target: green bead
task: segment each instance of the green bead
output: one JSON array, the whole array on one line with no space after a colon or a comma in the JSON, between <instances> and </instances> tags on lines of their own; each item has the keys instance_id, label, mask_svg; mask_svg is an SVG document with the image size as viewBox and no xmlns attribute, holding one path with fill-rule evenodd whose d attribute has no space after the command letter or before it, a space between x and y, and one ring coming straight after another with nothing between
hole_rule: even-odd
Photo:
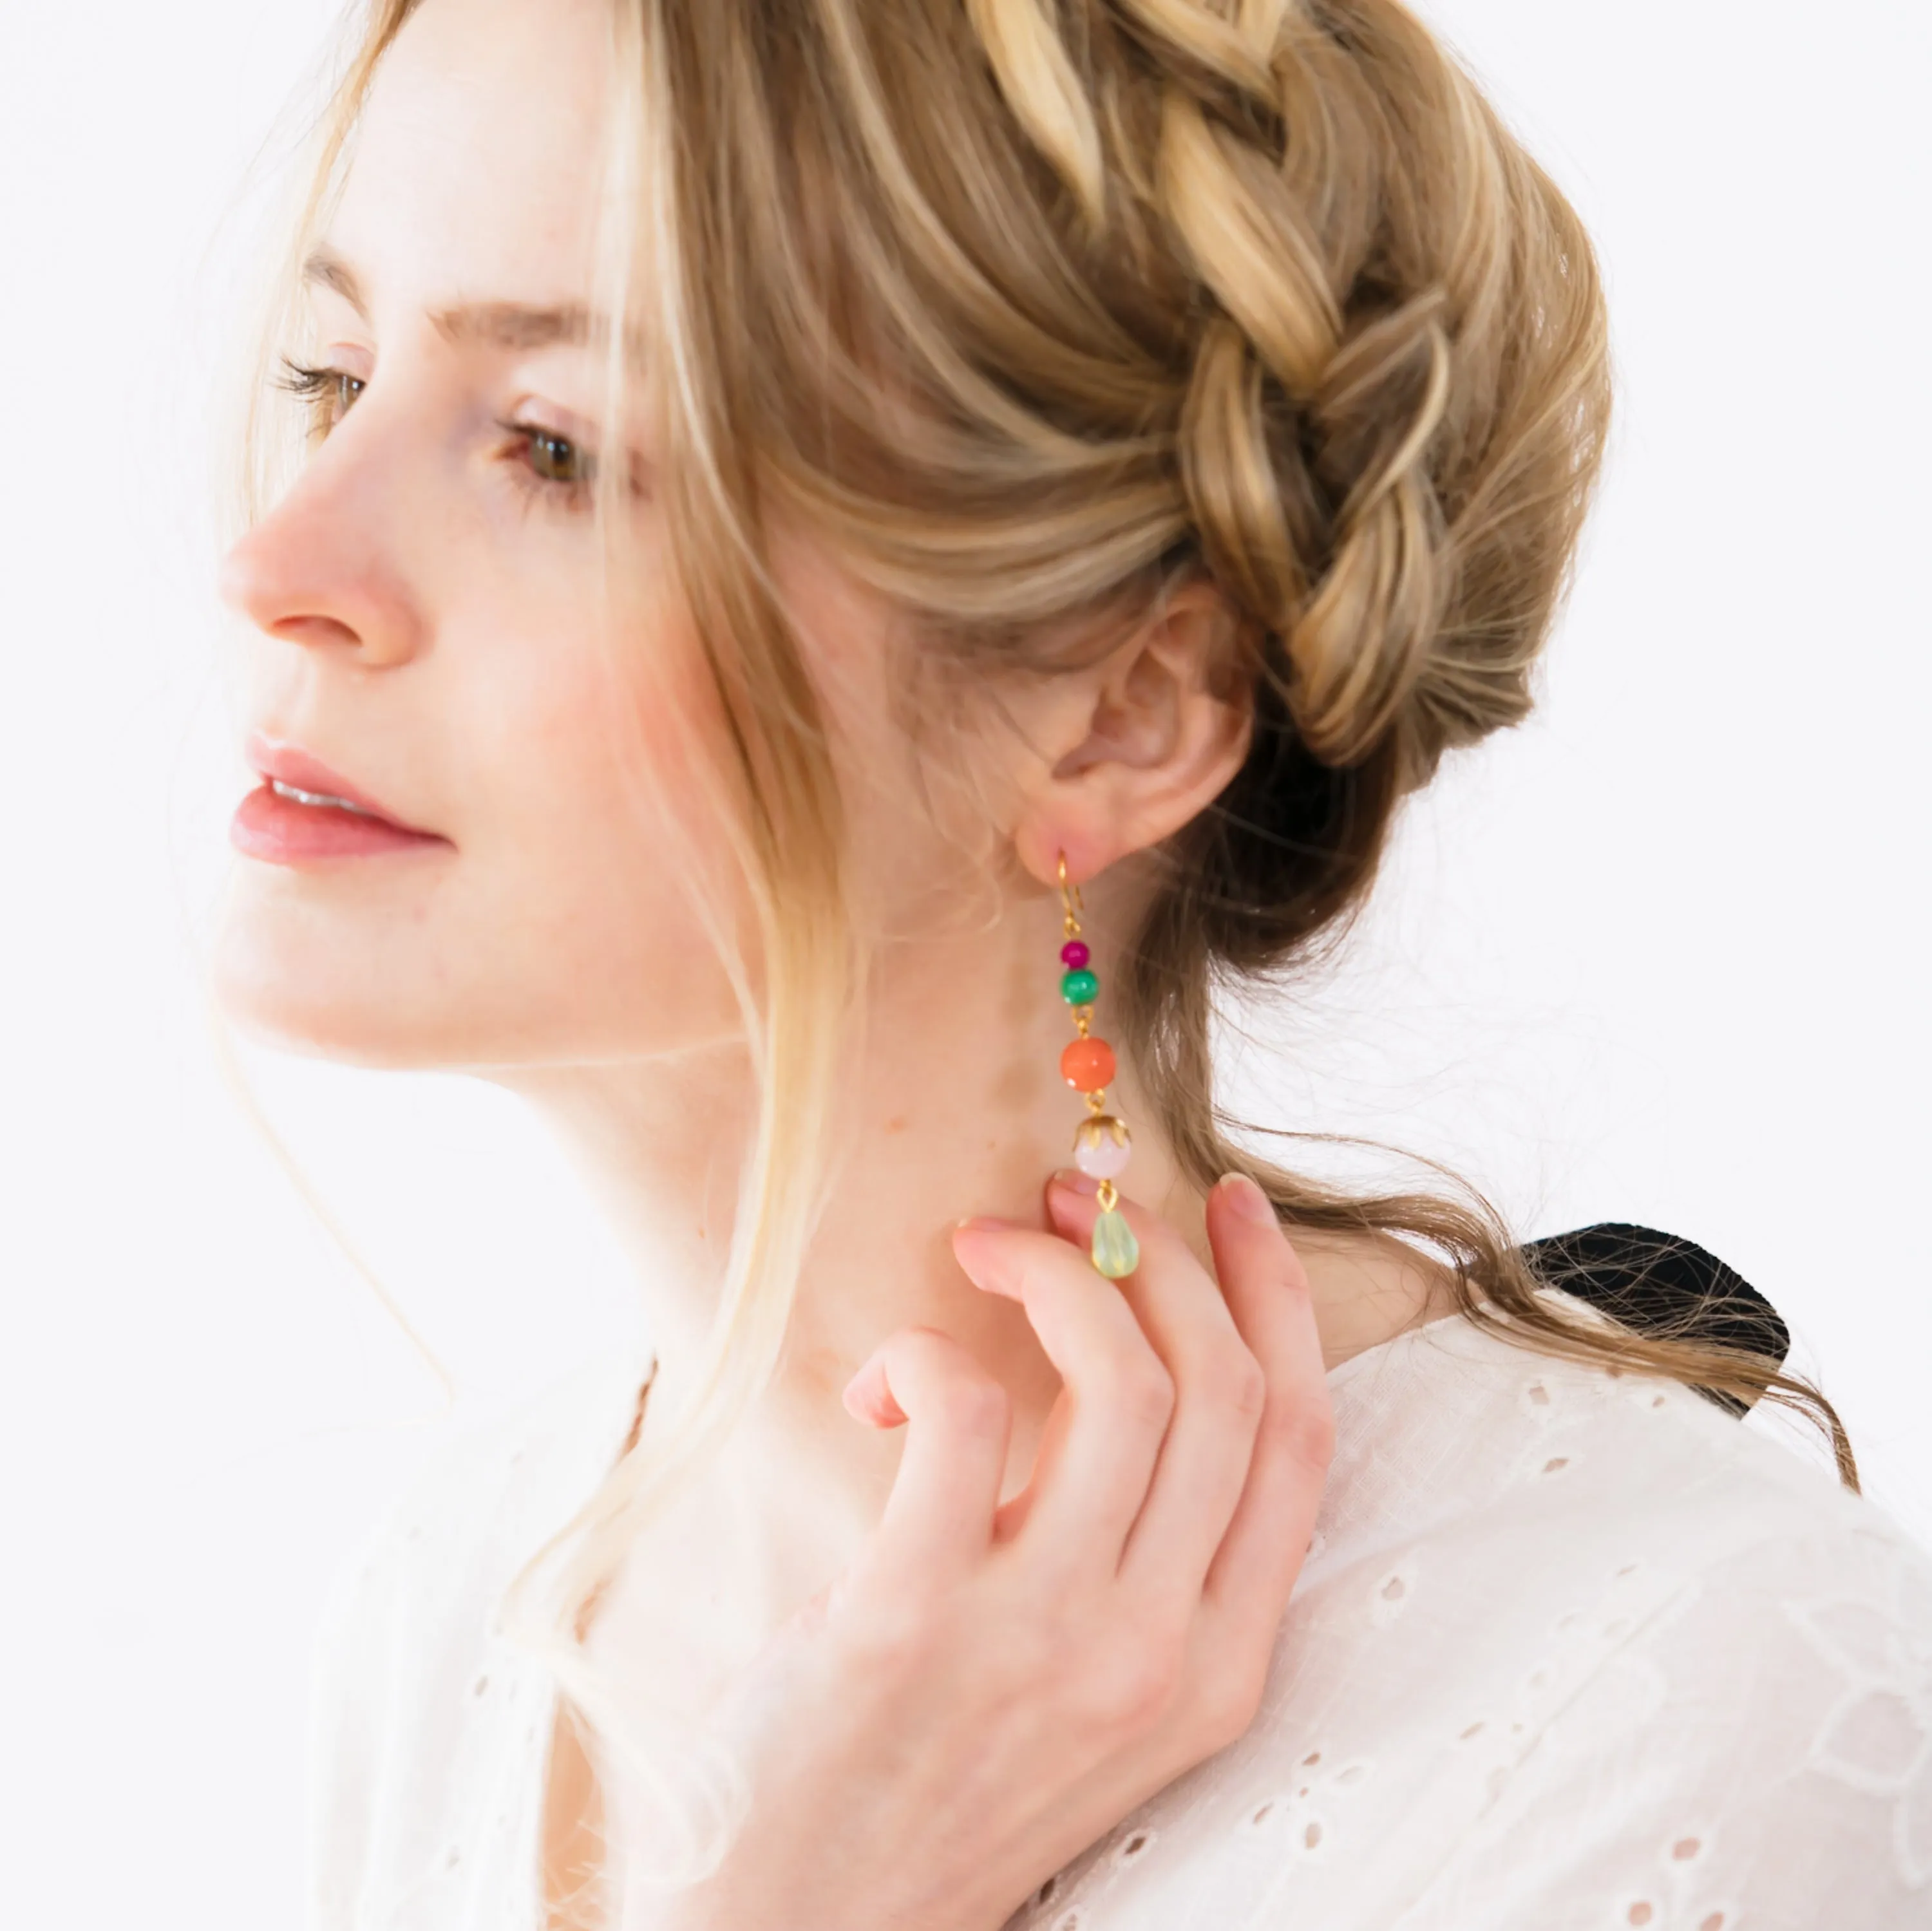
<instances>
[{"instance_id":1,"label":"green bead","mask_svg":"<svg viewBox=\"0 0 1932 1931\"><path fill-rule=\"evenodd\" d=\"M1092 1264L1104 1276L1116 1280L1135 1271L1139 1256L1137 1240L1123 1215L1116 1209L1108 1209L1098 1214L1093 1228L1091 1249Z\"/></svg>"},{"instance_id":2,"label":"green bead","mask_svg":"<svg viewBox=\"0 0 1932 1931\"><path fill-rule=\"evenodd\" d=\"M1076 1006L1092 1002L1098 993L1098 979L1092 971L1084 969L1075 969L1065 973L1061 984L1062 996L1067 1003Z\"/></svg>"}]
</instances>

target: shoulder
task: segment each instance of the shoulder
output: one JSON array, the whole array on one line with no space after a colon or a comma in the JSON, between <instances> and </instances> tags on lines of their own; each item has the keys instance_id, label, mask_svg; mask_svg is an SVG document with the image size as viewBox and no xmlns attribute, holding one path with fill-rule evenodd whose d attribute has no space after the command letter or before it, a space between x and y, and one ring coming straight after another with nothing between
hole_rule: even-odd
<instances>
[{"instance_id":1,"label":"shoulder","mask_svg":"<svg viewBox=\"0 0 1932 1931\"><path fill-rule=\"evenodd\" d=\"M1341 1366L1328 1377L1337 1423L1337 1452L1330 1477L1344 1534L1371 1517L1381 1528L1413 1513L1440 1527L1479 1530L1486 1517L1556 1513L1571 1518L1558 1541L1612 1533L1634 1512L1652 1523L1678 1520L1692 1536L1688 1554L1703 1556L1819 1519L1868 1523L1882 1512L1848 1490L1782 1414L1748 1416L1674 1380L1596 1360L1576 1361L1550 1354L1458 1315L1435 1321ZM1552 1285L1540 1297L1583 1326L1605 1325L1609 1318L1596 1302Z\"/></svg>"},{"instance_id":2,"label":"shoulder","mask_svg":"<svg viewBox=\"0 0 1932 1931\"><path fill-rule=\"evenodd\" d=\"M1318 1651L1336 1615L1359 1633L1346 1646L1431 1733L1418 1742L1436 1771L1416 1771L1418 1813L1442 1820L1440 1863L1402 1928L1559 1922L1802 1927L1835 1921L1883 1928L1924 1922L1932 1884L1932 1555L1878 1504L1844 1489L1831 1468L1681 1384L1547 1357L1452 1325L1435 1338L1455 1363L1433 1371L1452 1391L1456 1429L1424 1427L1435 1486L1380 1519L1397 1532L1379 1546L1340 1524L1328 1588L1315 1589L1307 1635ZM1378 1691L1366 1714L1385 1762L1393 1709Z\"/></svg>"},{"instance_id":3,"label":"shoulder","mask_svg":"<svg viewBox=\"0 0 1932 1931\"><path fill-rule=\"evenodd\" d=\"M1781 1637L1792 1626L1785 1604L1826 1578L1932 1642L1932 1555L1878 1502L1846 1489L1814 1442L1784 1414L1742 1417L1673 1379L1548 1356L1456 1319L1434 1324L1377 1371L1373 1387L1350 1386L1338 1407L1352 1426L1339 1445L1305 1579L1315 1597L1400 1574L1406 1587L1381 1603L1378 1625L1389 1627L1425 1606L1446 1627L1460 1609L1472 1625L1535 1618L1558 1603L1622 1603L1605 1626L1618 1636L1692 1612L1736 1626L1754 1621ZM1559 1635L1574 1620L1560 1614L1550 1634Z\"/></svg>"},{"instance_id":4,"label":"shoulder","mask_svg":"<svg viewBox=\"0 0 1932 1931\"><path fill-rule=\"evenodd\" d=\"M1929 1552L1877 1501L1846 1489L1815 1439L1781 1410L1743 1415L1678 1381L1603 1363L1556 1359L1457 1321L1442 1323L1418 1336L1418 1363L1405 1397L1423 1411L1418 1450L1436 1458L1439 1489L1430 1498L1426 1522L1445 1543L1462 1538L1520 1548L1532 1537L1539 1567L1588 1570L1636 1562L1683 1582L1700 1577L1714 1590L1778 1564L1782 1551L1885 1549L1908 1569L1932 1561ZM1577 1297L1553 1288L1544 1291L1587 1321L1601 1318ZM1371 1462L1388 1459L1387 1441L1367 1444Z\"/></svg>"},{"instance_id":5,"label":"shoulder","mask_svg":"<svg viewBox=\"0 0 1932 1931\"><path fill-rule=\"evenodd\" d=\"M1845 1487L1819 1438L1786 1410L1762 1405L1753 1412L1666 1377L1598 1363L1558 1360L1486 1336L1476 1347L1496 1361L1501 1411L1516 1417L1520 1444L1514 1472L1575 1501L1577 1533L1622 1531L1639 1523L1688 1570L1715 1568L1730 1557L1802 1540L1849 1537L1886 1541L1910 1555L1924 1552L1876 1501ZM1545 1292L1588 1321L1602 1318L1594 1305L1553 1288ZM1496 1499L1503 1508L1522 1499L1504 1485Z\"/></svg>"}]
</instances>

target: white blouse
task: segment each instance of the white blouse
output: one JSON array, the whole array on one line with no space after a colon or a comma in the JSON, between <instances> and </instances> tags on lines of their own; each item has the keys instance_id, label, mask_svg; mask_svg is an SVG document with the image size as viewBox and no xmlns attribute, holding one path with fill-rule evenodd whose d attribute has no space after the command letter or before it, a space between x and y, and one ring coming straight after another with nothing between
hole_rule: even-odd
<instances>
[{"instance_id":1,"label":"white blouse","mask_svg":"<svg viewBox=\"0 0 1932 1931\"><path fill-rule=\"evenodd\" d=\"M1681 1384L1538 1357L1450 1315L1352 1357L1329 1374L1337 1443L1315 1536L1283 1623L1263 1708L1243 1739L1174 1781L1050 1879L1009 1922L1016 1931L1932 1931L1932 1556L1875 1504L1843 1491L1832 1475ZM524 1558L596 1486L628 1431L647 1357L597 1365L505 1428L452 1447L344 1576L322 1631L316 1680L310 1931L534 1931L545 1756L555 1709L544 1670L492 1630L497 1597Z\"/></svg>"}]
</instances>

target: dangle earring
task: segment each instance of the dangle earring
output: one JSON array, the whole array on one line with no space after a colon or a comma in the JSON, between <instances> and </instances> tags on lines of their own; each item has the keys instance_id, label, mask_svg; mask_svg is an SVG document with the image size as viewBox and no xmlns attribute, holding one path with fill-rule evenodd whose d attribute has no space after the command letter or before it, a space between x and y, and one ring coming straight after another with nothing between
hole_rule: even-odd
<instances>
[{"instance_id":1,"label":"dangle earring","mask_svg":"<svg viewBox=\"0 0 1932 1931\"><path fill-rule=\"evenodd\" d=\"M1078 913L1083 904L1077 886L1069 886L1064 850L1059 856L1058 873L1064 910L1060 991L1074 1017L1078 1036L1064 1050L1060 1064L1066 1083L1083 1094L1089 1113L1074 1135L1073 1157L1078 1170L1098 1180L1098 1214L1093 1228L1090 1256L1096 1270L1109 1279L1118 1279L1132 1273L1139 1260L1137 1240L1118 1208L1114 1179L1125 1170L1130 1155L1130 1138L1125 1122L1106 1111L1105 1090L1117 1070L1114 1051L1105 1040L1090 1036L1093 1002L1098 991L1098 976L1088 968L1091 952L1082 939Z\"/></svg>"}]
</instances>

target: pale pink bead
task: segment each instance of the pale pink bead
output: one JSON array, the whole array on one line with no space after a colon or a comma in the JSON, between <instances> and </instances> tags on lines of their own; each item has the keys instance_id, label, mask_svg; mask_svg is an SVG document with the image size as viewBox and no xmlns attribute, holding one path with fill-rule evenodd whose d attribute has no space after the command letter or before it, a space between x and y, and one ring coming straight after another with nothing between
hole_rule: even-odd
<instances>
[{"instance_id":1,"label":"pale pink bead","mask_svg":"<svg viewBox=\"0 0 1932 1931\"><path fill-rule=\"evenodd\" d=\"M1112 1180L1126 1171L1131 1153L1130 1138L1125 1123L1114 1116L1102 1114L1083 1121L1076 1130L1073 1150L1074 1162L1081 1171L1096 1179Z\"/></svg>"}]
</instances>

